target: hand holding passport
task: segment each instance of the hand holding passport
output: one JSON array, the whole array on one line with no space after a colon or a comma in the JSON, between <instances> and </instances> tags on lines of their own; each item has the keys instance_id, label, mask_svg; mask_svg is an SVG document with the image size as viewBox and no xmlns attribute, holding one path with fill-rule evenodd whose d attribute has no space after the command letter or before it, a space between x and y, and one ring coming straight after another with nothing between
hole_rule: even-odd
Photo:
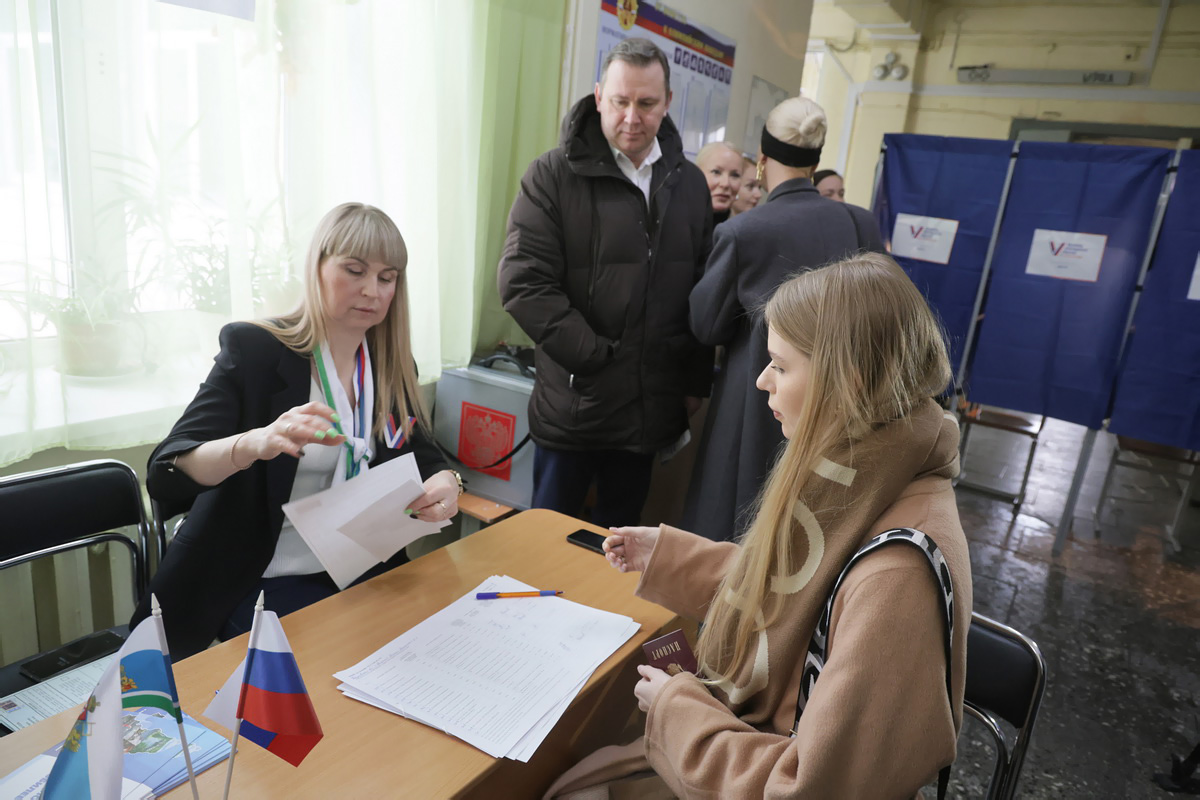
<instances>
[{"instance_id":1,"label":"hand holding passport","mask_svg":"<svg viewBox=\"0 0 1200 800\"><path fill-rule=\"evenodd\" d=\"M673 632L645 643L643 649L651 665L666 672L672 676L684 671L696 674L698 666L696 658L682 630L677 630Z\"/></svg>"}]
</instances>

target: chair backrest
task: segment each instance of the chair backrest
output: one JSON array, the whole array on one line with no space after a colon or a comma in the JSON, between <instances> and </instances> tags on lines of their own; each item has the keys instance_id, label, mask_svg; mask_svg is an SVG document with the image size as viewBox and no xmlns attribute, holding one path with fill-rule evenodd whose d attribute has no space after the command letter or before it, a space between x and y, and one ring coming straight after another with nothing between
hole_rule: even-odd
<instances>
[{"instance_id":1,"label":"chair backrest","mask_svg":"<svg viewBox=\"0 0 1200 800\"><path fill-rule=\"evenodd\" d=\"M974 612L968 636L965 701L983 714L996 716L1012 725L1017 730L1013 742L998 742L1000 761L1006 761L998 787L994 781L990 797L1009 798L1015 795L1016 785L1044 692L1046 679L1045 662L1037 644L1017 630ZM988 726L996 729L992 735L1004 735L993 722Z\"/></svg>"},{"instance_id":2,"label":"chair backrest","mask_svg":"<svg viewBox=\"0 0 1200 800\"><path fill-rule=\"evenodd\" d=\"M137 476L129 466L119 461L106 459L79 463L0 478L0 569L103 541L126 542L133 562L134 596L140 598L148 579L144 556L148 545L149 529ZM111 531L124 526L135 526L138 538L136 542Z\"/></svg>"}]
</instances>

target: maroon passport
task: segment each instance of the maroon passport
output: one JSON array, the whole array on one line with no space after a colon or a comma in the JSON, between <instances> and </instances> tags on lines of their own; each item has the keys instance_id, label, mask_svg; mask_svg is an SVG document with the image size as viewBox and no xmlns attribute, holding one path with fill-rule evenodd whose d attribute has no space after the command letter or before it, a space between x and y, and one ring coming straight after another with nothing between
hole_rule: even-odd
<instances>
[{"instance_id":1,"label":"maroon passport","mask_svg":"<svg viewBox=\"0 0 1200 800\"><path fill-rule=\"evenodd\" d=\"M695 674L697 670L697 660L682 630L678 630L653 640L642 646L651 666L661 669L673 675L681 671L686 671ZM673 664L676 669L670 669Z\"/></svg>"}]
</instances>

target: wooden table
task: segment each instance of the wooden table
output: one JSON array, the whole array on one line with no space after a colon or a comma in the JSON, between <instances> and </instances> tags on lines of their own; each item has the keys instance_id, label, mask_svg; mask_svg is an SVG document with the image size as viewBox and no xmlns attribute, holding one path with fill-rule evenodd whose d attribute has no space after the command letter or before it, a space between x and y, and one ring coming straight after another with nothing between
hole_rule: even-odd
<instances>
[{"instance_id":1,"label":"wooden table","mask_svg":"<svg viewBox=\"0 0 1200 800\"><path fill-rule=\"evenodd\" d=\"M495 797L515 798L536 797L567 767L599 746L611 743L636 706L633 691L643 643L678 626L671 612L633 596L638 576L613 571L599 555L565 542L565 535L581 527L602 530L549 510L526 511L383 575L281 619L326 735L298 769L250 743L240 743L231 796L248 798L357 797ZM494 574L505 574L541 588L564 589L567 599L634 618L643 627L598 669L529 763L494 758L442 732L342 696L331 673L353 665ZM247 636L242 636L177 663L175 673L183 709L223 734L227 731L200 715L209 700L245 654ZM0 739L0 775L6 774L66 736L77 709ZM198 778L202 797L220 797L227 763L223 762ZM174 797L191 797L186 784L170 794Z\"/></svg>"}]
</instances>

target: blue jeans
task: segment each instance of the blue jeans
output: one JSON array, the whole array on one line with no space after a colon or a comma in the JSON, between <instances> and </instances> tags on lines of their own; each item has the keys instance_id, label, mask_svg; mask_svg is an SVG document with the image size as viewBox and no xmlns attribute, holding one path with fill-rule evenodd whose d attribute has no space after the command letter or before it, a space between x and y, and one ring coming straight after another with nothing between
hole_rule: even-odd
<instances>
[{"instance_id":1,"label":"blue jeans","mask_svg":"<svg viewBox=\"0 0 1200 800\"><path fill-rule=\"evenodd\" d=\"M537 446L535 451L533 507L550 509L579 518L590 485L595 479L597 489L595 506L591 515L591 523L603 527L612 527L638 525L642 508L648 495L654 455L618 450L583 451L559 451Z\"/></svg>"}]
</instances>

